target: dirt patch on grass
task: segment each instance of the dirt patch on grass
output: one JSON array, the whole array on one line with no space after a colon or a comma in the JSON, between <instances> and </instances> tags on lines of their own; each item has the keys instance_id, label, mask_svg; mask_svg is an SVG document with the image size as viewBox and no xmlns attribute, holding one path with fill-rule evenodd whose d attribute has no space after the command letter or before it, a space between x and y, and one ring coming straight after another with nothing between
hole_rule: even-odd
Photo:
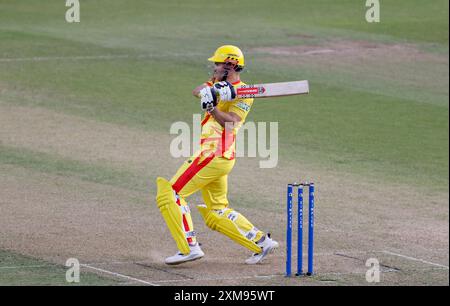
<instances>
[{"instance_id":1,"label":"dirt patch on grass","mask_svg":"<svg viewBox=\"0 0 450 306\"><path fill-rule=\"evenodd\" d=\"M248 51L260 54L266 54L278 56L286 56L295 57L298 61L302 58L309 59L314 56L319 56L324 57L324 55L332 56L337 60L340 58L354 58L382 57L387 61L395 59L410 60L415 60L419 59L423 60L436 62L444 64L448 62L448 56L425 52L421 50L416 46L412 44L388 44L364 41L342 41L336 40L314 45L285 46L273 47L262 47L254 48Z\"/></svg>"},{"instance_id":2,"label":"dirt patch on grass","mask_svg":"<svg viewBox=\"0 0 450 306\"><path fill-rule=\"evenodd\" d=\"M317 82L323 83L351 90L359 90L421 102L430 103L444 106L448 106L449 61L448 54L442 54L427 52L411 44L386 44L362 41L346 41L336 40L314 45L287 46L254 48L253 52L259 55L257 60L268 64L271 68L281 66L290 69L298 69L299 73L306 78L315 78Z\"/></svg>"}]
</instances>

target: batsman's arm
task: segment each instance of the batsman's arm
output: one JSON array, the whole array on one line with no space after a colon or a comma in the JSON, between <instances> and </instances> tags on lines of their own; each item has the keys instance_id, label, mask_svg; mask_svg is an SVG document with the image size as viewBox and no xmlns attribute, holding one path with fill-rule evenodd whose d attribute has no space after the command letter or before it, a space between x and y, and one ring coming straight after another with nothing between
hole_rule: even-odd
<instances>
[{"instance_id":1,"label":"batsman's arm","mask_svg":"<svg viewBox=\"0 0 450 306\"><path fill-rule=\"evenodd\" d=\"M194 89L193 92L192 92L195 97L200 98L200 90L208 86L205 84L203 84L199 86Z\"/></svg>"},{"instance_id":2,"label":"batsman's arm","mask_svg":"<svg viewBox=\"0 0 450 306\"><path fill-rule=\"evenodd\" d=\"M210 112L210 113L221 126L224 127L226 123L230 123L235 124L239 123L242 120L236 113L232 112L223 112L219 110L215 107L214 110Z\"/></svg>"},{"instance_id":3,"label":"batsman's arm","mask_svg":"<svg viewBox=\"0 0 450 306\"><path fill-rule=\"evenodd\" d=\"M213 79L211 79L211 81L206 82L198 86L194 89L192 93L193 93L194 96L200 98L200 90L208 86L212 86L213 84Z\"/></svg>"}]
</instances>

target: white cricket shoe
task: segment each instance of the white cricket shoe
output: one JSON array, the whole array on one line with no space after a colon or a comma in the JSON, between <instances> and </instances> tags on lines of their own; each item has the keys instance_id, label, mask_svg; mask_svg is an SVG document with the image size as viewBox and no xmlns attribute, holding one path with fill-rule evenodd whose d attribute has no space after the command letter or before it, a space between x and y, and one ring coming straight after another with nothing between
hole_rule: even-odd
<instances>
[{"instance_id":1,"label":"white cricket shoe","mask_svg":"<svg viewBox=\"0 0 450 306\"><path fill-rule=\"evenodd\" d=\"M275 249L279 247L279 243L274 240L270 238L270 233L268 233L262 238L264 238L262 242L257 243L257 245L261 247L262 251L258 253L253 254L250 258L246 259L245 263L251 265L259 263L269 254L272 253Z\"/></svg>"},{"instance_id":2,"label":"white cricket shoe","mask_svg":"<svg viewBox=\"0 0 450 306\"><path fill-rule=\"evenodd\" d=\"M193 261L201 258L204 256L204 252L201 249L199 243L195 243L197 244L193 246L189 246L190 248L190 253L185 255L180 252L179 252L173 256L167 257L164 262L168 265L176 265L191 261Z\"/></svg>"}]
</instances>

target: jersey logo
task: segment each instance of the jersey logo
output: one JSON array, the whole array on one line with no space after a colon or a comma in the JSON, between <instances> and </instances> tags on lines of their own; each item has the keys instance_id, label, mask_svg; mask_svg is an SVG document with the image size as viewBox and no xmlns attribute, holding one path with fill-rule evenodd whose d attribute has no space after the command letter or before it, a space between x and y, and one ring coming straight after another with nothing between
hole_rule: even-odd
<instances>
[{"instance_id":1,"label":"jersey logo","mask_svg":"<svg viewBox=\"0 0 450 306\"><path fill-rule=\"evenodd\" d=\"M243 110L248 112L250 110L250 106L247 104L243 102L239 102L235 105L239 108Z\"/></svg>"}]
</instances>

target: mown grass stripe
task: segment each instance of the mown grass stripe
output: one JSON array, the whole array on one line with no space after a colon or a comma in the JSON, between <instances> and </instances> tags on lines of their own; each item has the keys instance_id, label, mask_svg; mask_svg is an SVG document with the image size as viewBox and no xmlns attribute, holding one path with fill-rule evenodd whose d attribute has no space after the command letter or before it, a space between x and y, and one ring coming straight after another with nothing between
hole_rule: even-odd
<instances>
[{"instance_id":1,"label":"mown grass stripe","mask_svg":"<svg viewBox=\"0 0 450 306\"><path fill-rule=\"evenodd\" d=\"M61 157L56 155L34 151L22 148L17 148L0 145L0 163L18 166L46 173L70 177L74 177L83 180L98 183L126 188L131 190L142 191L146 191L146 182L145 178L129 171L114 169L113 168L97 164L84 162Z\"/></svg>"}]
</instances>

